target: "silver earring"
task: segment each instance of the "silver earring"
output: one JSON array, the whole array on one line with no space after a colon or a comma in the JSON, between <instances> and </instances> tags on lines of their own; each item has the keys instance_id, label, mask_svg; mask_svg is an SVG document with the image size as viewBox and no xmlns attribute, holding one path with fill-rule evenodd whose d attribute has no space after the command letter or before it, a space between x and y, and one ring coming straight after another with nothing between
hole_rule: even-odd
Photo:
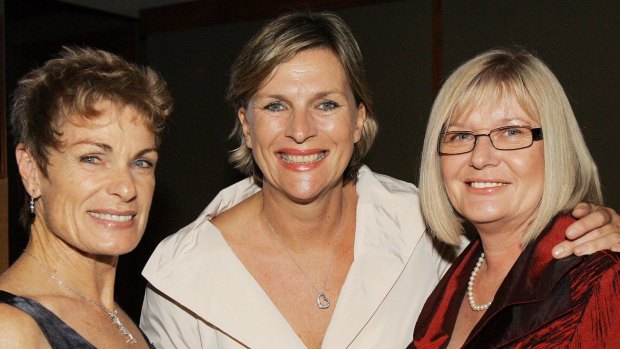
<instances>
[{"instance_id":1,"label":"silver earring","mask_svg":"<svg viewBox=\"0 0 620 349\"><path fill-rule=\"evenodd\" d=\"M34 199L31 195L29 202L29 206L30 214L33 215L35 214L34 201Z\"/></svg>"}]
</instances>

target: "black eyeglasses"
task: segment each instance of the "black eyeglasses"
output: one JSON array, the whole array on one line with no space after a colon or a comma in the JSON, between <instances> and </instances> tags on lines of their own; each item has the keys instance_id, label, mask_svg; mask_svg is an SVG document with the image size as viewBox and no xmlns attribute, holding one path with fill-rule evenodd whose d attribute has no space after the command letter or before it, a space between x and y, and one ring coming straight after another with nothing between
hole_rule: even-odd
<instances>
[{"instance_id":1,"label":"black eyeglasses","mask_svg":"<svg viewBox=\"0 0 620 349\"><path fill-rule=\"evenodd\" d=\"M471 131L456 131L442 132L438 146L439 155L453 155L464 154L473 151L476 145L478 137L485 136L489 137L491 143L496 150L515 150L530 147L534 141L543 140L543 135L542 128L532 128L528 126L504 126L492 130L485 134L477 134Z\"/></svg>"}]
</instances>

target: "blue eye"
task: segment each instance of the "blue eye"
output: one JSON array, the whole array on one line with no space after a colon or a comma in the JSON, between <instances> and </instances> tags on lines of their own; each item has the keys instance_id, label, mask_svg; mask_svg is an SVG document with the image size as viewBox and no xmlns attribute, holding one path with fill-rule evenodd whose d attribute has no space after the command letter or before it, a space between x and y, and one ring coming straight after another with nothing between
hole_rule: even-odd
<instances>
[{"instance_id":1,"label":"blue eye","mask_svg":"<svg viewBox=\"0 0 620 349\"><path fill-rule=\"evenodd\" d=\"M93 164L98 163L100 159L97 156L87 155L88 156L84 156L80 157L80 161L86 163Z\"/></svg>"},{"instance_id":2,"label":"blue eye","mask_svg":"<svg viewBox=\"0 0 620 349\"><path fill-rule=\"evenodd\" d=\"M283 104L279 102L272 102L274 103L270 103L264 107L262 108L265 110L272 112L276 112L283 111L285 108Z\"/></svg>"},{"instance_id":3,"label":"blue eye","mask_svg":"<svg viewBox=\"0 0 620 349\"><path fill-rule=\"evenodd\" d=\"M141 168L151 168L154 166L152 162L144 159L138 159L133 162L134 166Z\"/></svg>"},{"instance_id":4,"label":"blue eye","mask_svg":"<svg viewBox=\"0 0 620 349\"><path fill-rule=\"evenodd\" d=\"M524 133L522 129L520 128L512 128L504 130L504 133L506 136L513 137L522 135Z\"/></svg>"},{"instance_id":5,"label":"blue eye","mask_svg":"<svg viewBox=\"0 0 620 349\"><path fill-rule=\"evenodd\" d=\"M473 139L473 135L471 133L467 132L447 132L444 138L444 142L450 143L463 142L469 141Z\"/></svg>"},{"instance_id":6,"label":"blue eye","mask_svg":"<svg viewBox=\"0 0 620 349\"><path fill-rule=\"evenodd\" d=\"M320 110L327 111L331 111L339 107L340 106L338 103L331 101L327 101L320 103L318 107Z\"/></svg>"}]
</instances>

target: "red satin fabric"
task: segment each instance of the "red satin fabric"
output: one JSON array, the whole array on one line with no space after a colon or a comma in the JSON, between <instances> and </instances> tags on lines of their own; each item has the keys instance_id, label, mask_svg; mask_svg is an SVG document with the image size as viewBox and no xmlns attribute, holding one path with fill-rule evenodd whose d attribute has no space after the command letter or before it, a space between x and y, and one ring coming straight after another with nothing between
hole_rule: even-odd
<instances>
[{"instance_id":1,"label":"red satin fabric","mask_svg":"<svg viewBox=\"0 0 620 349\"><path fill-rule=\"evenodd\" d=\"M462 348L620 348L620 253L605 251L582 257L570 257L560 260L553 259L550 252L553 246L563 240L566 227L575 220L571 217L561 216L554 222L553 226L525 249L496 293L493 303L472 331ZM468 278L482 250L480 241L476 240L469 245L440 282L425 304L414 330L414 342L407 348L445 348L449 342L461 302L465 295Z\"/></svg>"}]
</instances>

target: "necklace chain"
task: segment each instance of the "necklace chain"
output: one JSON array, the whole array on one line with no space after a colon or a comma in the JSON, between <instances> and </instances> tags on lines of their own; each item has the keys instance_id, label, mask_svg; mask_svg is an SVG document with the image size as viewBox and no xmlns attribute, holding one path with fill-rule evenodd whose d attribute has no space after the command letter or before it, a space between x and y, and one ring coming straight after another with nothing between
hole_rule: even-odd
<instances>
[{"instance_id":1,"label":"necklace chain","mask_svg":"<svg viewBox=\"0 0 620 349\"><path fill-rule=\"evenodd\" d=\"M467 296L471 309L475 311L484 311L488 309L492 303L493 300L487 303L482 304L478 304L475 302L474 293L473 289L475 280L481 266L485 259L485 254L482 252L470 276L467 289Z\"/></svg>"},{"instance_id":2,"label":"necklace chain","mask_svg":"<svg viewBox=\"0 0 620 349\"><path fill-rule=\"evenodd\" d=\"M331 303L329 299L325 293L325 289L327 285L329 274L326 276L325 282L321 291L316 288L314 284L305 271L300 265L285 245L279 235L272 226L263 209L263 215L266 222L272 233L276 238L284 251L287 255L301 272L304 277L314 290L317 294L316 303L318 309L326 309L330 307ZM340 233L340 229L336 235L336 236L337 237Z\"/></svg>"},{"instance_id":3,"label":"necklace chain","mask_svg":"<svg viewBox=\"0 0 620 349\"><path fill-rule=\"evenodd\" d=\"M105 313L105 314L125 337L127 338L127 343L133 344L137 343L135 338L124 325L118 316L118 312L115 308L111 311L106 308L103 304L85 296L75 289L64 282L55 275L48 269L44 266L40 260L28 251L23 251L27 254L34 259L38 266L42 268L48 275L53 281L66 290L72 293L77 296L81 299L91 304L96 306Z\"/></svg>"}]
</instances>

